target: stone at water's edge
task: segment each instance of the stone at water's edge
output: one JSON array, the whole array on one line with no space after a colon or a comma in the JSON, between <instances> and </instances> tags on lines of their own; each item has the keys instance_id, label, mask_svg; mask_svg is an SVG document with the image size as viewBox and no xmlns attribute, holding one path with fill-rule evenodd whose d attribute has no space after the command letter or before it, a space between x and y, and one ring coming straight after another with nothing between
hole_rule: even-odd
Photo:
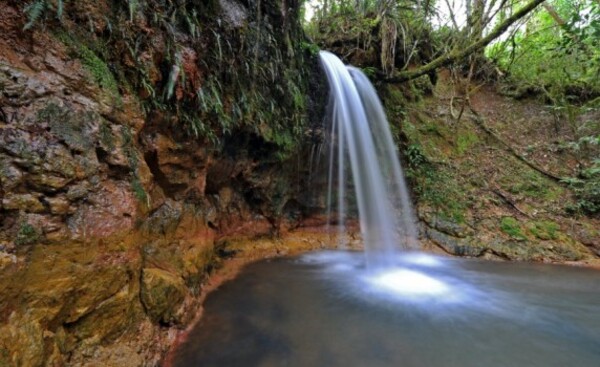
<instances>
[{"instance_id":1,"label":"stone at water's edge","mask_svg":"<svg viewBox=\"0 0 600 367\"><path fill-rule=\"evenodd\" d=\"M179 324L181 315L177 315L179 309L184 301L187 291L182 279L164 270L155 268L146 268L142 270L142 277L141 300L150 318L154 321L166 324Z\"/></svg>"}]
</instances>

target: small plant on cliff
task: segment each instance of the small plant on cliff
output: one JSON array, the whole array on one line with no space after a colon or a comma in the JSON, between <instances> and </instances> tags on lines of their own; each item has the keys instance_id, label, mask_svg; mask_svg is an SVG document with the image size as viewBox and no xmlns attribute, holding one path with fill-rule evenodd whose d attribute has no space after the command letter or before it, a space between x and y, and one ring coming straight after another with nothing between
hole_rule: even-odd
<instances>
[{"instance_id":1,"label":"small plant on cliff","mask_svg":"<svg viewBox=\"0 0 600 367\"><path fill-rule=\"evenodd\" d=\"M57 0L55 6L46 0L37 0L28 4L24 9L25 14L27 15L28 21L25 25L23 29L28 30L34 27L35 25L48 9L52 9L55 10L57 19L61 20L64 10L64 0Z\"/></svg>"},{"instance_id":2,"label":"small plant on cliff","mask_svg":"<svg viewBox=\"0 0 600 367\"><path fill-rule=\"evenodd\" d=\"M584 212L585 213L594 215L600 213L600 159L595 159L592 166L581 171L579 177L575 178L566 178L562 181L566 183L574 190L577 201L575 205L567 207L567 211L574 213Z\"/></svg>"},{"instance_id":3,"label":"small plant on cliff","mask_svg":"<svg viewBox=\"0 0 600 367\"><path fill-rule=\"evenodd\" d=\"M503 217L500 224L500 228L503 232L516 239L520 239L521 240L526 239L522 232L519 223L515 218L511 217Z\"/></svg>"},{"instance_id":4,"label":"small plant on cliff","mask_svg":"<svg viewBox=\"0 0 600 367\"><path fill-rule=\"evenodd\" d=\"M144 188L141 182L138 177L134 175L131 181L131 188L134 194L134 195L138 201L147 205L150 206L149 197Z\"/></svg>"},{"instance_id":5,"label":"small plant on cliff","mask_svg":"<svg viewBox=\"0 0 600 367\"><path fill-rule=\"evenodd\" d=\"M111 96L118 105L122 105L122 101L117 82L107 63L102 59L80 39L72 36L66 32L61 31L56 33L57 38L66 46L68 47L72 55L80 60L84 68L88 73L96 84Z\"/></svg>"},{"instance_id":6,"label":"small plant on cliff","mask_svg":"<svg viewBox=\"0 0 600 367\"><path fill-rule=\"evenodd\" d=\"M528 231L532 234L537 238L543 240L554 240L558 238L560 227L557 223L551 221L547 221L541 220L543 221L537 221L532 223L528 225Z\"/></svg>"},{"instance_id":7,"label":"small plant on cliff","mask_svg":"<svg viewBox=\"0 0 600 367\"><path fill-rule=\"evenodd\" d=\"M17 235L15 241L15 245L19 246L24 245L29 245L34 243L40 239L40 233L31 225L27 223L23 223L18 230Z\"/></svg>"}]
</instances>

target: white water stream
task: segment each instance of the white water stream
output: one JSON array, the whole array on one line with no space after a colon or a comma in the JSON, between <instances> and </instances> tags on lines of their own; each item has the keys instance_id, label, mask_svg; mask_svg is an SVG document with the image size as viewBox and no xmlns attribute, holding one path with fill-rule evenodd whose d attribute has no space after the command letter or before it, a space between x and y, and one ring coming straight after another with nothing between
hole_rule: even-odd
<instances>
[{"instance_id":1,"label":"white water stream","mask_svg":"<svg viewBox=\"0 0 600 367\"><path fill-rule=\"evenodd\" d=\"M344 65L338 57L327 51L320 51L320 57L330 85L330 112L331 118L330 139L329 202L331 206L333 181L337 181L338 188L336 197L339 222L343 223L346 217L346 196L348 192L346 176L346 165L349 165L359 213L361 233L364 244L367 268L377 271L395 266L392 261L397 250L417 249L418 243L414 216L405 180L383 107L374 88L365 75L359 69Z\"/></svg>"}]
</instances>

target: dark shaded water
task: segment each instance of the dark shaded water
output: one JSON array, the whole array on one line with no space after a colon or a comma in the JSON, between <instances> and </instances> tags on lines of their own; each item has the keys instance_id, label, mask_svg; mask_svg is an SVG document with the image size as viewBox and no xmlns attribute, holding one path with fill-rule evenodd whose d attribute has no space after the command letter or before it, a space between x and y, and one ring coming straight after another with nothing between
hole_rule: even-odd
<instances>
[{"instance_id":1,"label":"dark shaded water","mask_svg":"<svg viewBox=\"0 0 600 367\"><path fill-rule=\"evenodd\" d=\"M600 272L594 270L536 264L483 262L474 260L453 259L414 254L403 255L396 258L397 268L384 274L368 273L364 270L362 253L322 252L295 258L262 262L250 266L235 280L226 284L207 299L203 318L174 356L174 366L401 366L405 367L468 366L565 366L600 367Z\"/></svg>"}]
</instances>

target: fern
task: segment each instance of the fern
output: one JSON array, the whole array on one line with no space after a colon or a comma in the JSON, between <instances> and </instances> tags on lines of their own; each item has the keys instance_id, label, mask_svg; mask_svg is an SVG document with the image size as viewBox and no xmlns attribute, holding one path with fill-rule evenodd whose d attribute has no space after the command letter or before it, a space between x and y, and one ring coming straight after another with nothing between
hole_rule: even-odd
<instances>
[{"instance_id":1,"label":"fern","mask_svg":"<svg viewBox=\"0 0 600 367\"><path fill-rule=\"evenodd\" d=\"M139 6L139 4L138 0L128 0L128 6L130 18L130 21L133 21L136 13Z\"/></svg>"},{"instance_id":2,"label":"fern","mask_svg":"<svg viewBox=\"0 0 600 367\"><path fill-rule=\"evenodd\" d=\"M37 22L43 15L51 6L46 0L35 0L27 5L24 9L24 13L27 15L28 21L24 26L23 30L28 30L34 27ZM64 12L64 0L57 0L56 7L56 19L62 20Z\"/></svg>"},{"instance_id":3,"label":"fern","mask_svg":"<svg viewBox=\"0 0 600 367\"><path fill-rule=\"evenodd\" d=\"M43 14L47 8L47 4L45 0L36 0L25 7L24 12L27 14L28 20L23 29L26 30L31 29Z\"/></svg>"},{"instance_id":4,"label":"fern","mask_svg":"<svg viewBox=\"0 0 600 367\"><path fill-rule=\"evenodd\" d=\"M58 0L57 5L57 15L56 15L59 20L61 20L64 12L64 1L62 0Z\"/></svg>"}]
</instances>

